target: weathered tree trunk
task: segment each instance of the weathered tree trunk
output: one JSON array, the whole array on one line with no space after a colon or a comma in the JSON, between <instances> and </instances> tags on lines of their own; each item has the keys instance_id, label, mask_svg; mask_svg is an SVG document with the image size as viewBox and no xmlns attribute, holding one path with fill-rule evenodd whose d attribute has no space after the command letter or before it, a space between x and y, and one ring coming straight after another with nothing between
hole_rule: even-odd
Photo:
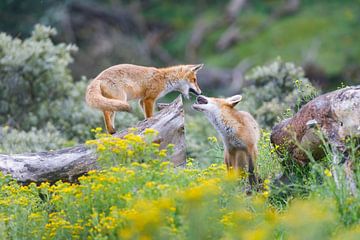
<instances>
[{"instance_id":1,"label":"weathered tree trunk","mask_svg":"<svg viewBox=\"0 0 360 240\"><path fill-rule=\"evenodd\" d=\"M291 118L285 120L275 126L272 131L271 136L271 141L273 145L281 146L279 150L283 149L287 151L293 159L302 164L309 162L309 157L304 150L308 151L316 161L321 159L325 153L321 147L322 141L319 134L323 134L325 140L329 141L334 157L333 164L336 165L343 161L346 176L349 187L354 195L356 187L352 177L351 164L344 140L350 137L360 138L360 86L354 86L345 88L322 95L314 99L305 105ZM336 172L333 172L335 180L337 179ZM340 155L343 159L338 159Z\"/></svg>"},{"instance_id":2,"label":"weathered tree trunk","mask_svg":"<svg viewBox=\"0 0 360 240\"><path fill-rule=\"evenodd\" d=\"M99 168L96 163L97 156L95 150L82 144L74 147L59 150L55 151L23 154L7 155L0 154L0 171L5 174L9 174L15 179L22 183L36 182L37 183L46 181L53 182L60 180L73 182L80 176L86 173L90 170ZM155 141L160 143L160 148L164 148L171 143L175 145L171 158L175 166L180 166L185 164L186 159L183 106L181 96L165 107L151 118L138 123L133 127L137 128L136 134L142 135L146 128L152 128L160 132ZM127 134L129 130L124 130L113 135L120 138Z\"/></svg>"},{"instance_id":3,"label":"weathered tree trunk","mask_svg":"<svg viewBox=\"0 0 360 240\"><path fill-rule=\"evenodd\" d=\"M315 159L319 159L323 157L323 153L318 148L321 141L314 132L315 125L319 128L330 142L336 145L344 150L344 144L342 140L349 136L360 136L360 86L348 87L322 95L314 99L305 105L291 118L286 119L274 127L271 134L271 140L272 144L277 145L284 146L291 155L295 159L301 163L307 163L309 160L305 152L299 148L299 144L312 152Z\"/></svg>"}]
</instances>

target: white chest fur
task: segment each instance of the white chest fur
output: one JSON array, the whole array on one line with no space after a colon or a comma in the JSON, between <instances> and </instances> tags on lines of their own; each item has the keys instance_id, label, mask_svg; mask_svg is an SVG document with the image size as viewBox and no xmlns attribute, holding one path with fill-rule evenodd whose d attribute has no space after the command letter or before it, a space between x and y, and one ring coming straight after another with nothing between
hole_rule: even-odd
<instances>
[{"instance_id":1,"label":"white chest fur","mask_svg":"<svg viewBox=\"0 0 360 240\"><path fill-rule=\"evenodd\" d=\"M232 149L241 149L246 148L245 144L242 140L240 136L238 136L236 124L226 124L226 122L233 122L231 121L227 121L225 120L225 116L223 116L219 110L217 110L211 114L206 114L206 115L214 127L221 136L224 144L225 148L229 150Z\"/></svg>"}]
</instances>

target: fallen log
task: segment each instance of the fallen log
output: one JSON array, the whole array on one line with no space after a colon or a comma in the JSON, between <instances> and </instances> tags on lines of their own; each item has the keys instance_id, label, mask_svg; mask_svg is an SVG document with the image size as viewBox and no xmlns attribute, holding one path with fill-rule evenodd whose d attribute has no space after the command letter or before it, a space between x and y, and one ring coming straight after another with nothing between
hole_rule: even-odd
<instances>
[{"instance_id":1,"label":"fallen log","mask_svg":"<svg viewBox=\"0 0 360 240\"><path fill-rule=\"evenodd\" d=\"M360 86L354 86L345 88L322 95L314 99L305 105L291 118L286 119L273 127L271 135L271 144L279 146L278 153L283 154L285 150L294 160L303 165L309 162L310 154L314 160L320 160L326 155L321 146L323 142L321 136L330 144L333 155L333 165L335 166L340 163L344 163L346 178L352 193L355 194L356 190L356 186L352 176L351 161L345 142L347 138L351 137L360 139ZM337 176L335 170L333 173L335 181L337 182Z\"/></svg>"},{"instance_id":2,"label":"fallen log","mask_svg":"<svg viewBox=\"0 0 360 240\"><path fill-rule=\"evenodd\" d=\"M38 183L43 182L55 182L59 180L75 182L78 177L86 173L90 170L99 168L96 162L97 156L94 149L83 144L55 151L7 155L0 154L0 171L4 174L8 174L21 183L26 184L32 182ZM171 143L175 145L173 153L170 157L175 166L180 166L185 164L186 158L184 125L184 114L181 95L170 104L163 107L164 108L152 117L136 124L133 128L136 128L135 134L142 135L146 128L152 128L160 132L154 141L160 143L160 148L164 148ZM120 138L127 134L127 129L113 135Z\"/></svg>"},{"instance_id":3,"label":"fallen log","mask_svg":"<svg viewBox=\"0 0 360 240\"><path fill-rule=\"evenodd\" d=\"M286 119L273 127L271 135L271 140L272 144L282 146L288 151L295 160L302 164L310 161L307 154L298 147L302 146L312 152L315 160L321 159L325 154L318 148L321 143L321 139L314 134L314 128L317 126L329 141L343 152L345 148L343 140L350 136L356 136L360 137L360 86L345 88L322 95L314 99L305 105L291 118Z\"/></svg>"}]
</instances>

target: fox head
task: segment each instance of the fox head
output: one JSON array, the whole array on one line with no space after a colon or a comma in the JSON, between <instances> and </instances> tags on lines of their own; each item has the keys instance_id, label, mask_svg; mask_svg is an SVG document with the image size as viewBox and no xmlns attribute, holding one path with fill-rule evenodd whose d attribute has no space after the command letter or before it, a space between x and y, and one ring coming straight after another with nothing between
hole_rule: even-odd
<instances>
[{"instance_id":1,"label":"fox head","mask_svg":"<svg viewBox=\"0 0 360 240\"><path fill-rule=\"evenodd\" d=\"M199 95L196 99L196 103L192 105L193 109L202 112L209 117L214 117L218 115L222 110L227 109L231 109L233 108L241 101L242 97L241 95L235 95L231 97L227 98L212 98Z\"/></svg>"},{"instance_id":2,"label":"fox head","mask_svg":"<svg viewBox=\"0 0 360 240\"><path fill-rule=\"evenodd\" d=\"M179 91L186 97L189 98L189 94L192 93L198 96L202 92L197 82L197 75L196 77L197 71L198 71L202 68L204 64L200 64L196 65L185 65L183 73L183 75L180 80L177 89Z\"/></svg>"}]
</instances>

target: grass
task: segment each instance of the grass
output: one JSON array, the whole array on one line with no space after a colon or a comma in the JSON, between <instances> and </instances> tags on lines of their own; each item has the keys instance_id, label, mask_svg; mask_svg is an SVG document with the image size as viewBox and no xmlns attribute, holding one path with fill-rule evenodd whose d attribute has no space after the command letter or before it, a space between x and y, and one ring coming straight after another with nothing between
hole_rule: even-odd
<instances>
[{"instance_id":1,"label":"grass","mask_svg":"<svg viewBox=\"0 0 360 240\"><path fill-rule=\"evenodd\" d=\"M246 174L239 177L228 175L224 165L221 161L222 148L216 137L202 134L201 127L192 121L193 125L188 128L200 128L192 133L202 140L202 153L187 163L186 168L174 169L168 156L171 152L171 146L166 150L159 150L158 145L151 142L157 132L148 128L144 138L131 134L122 139L117 139L102 133L100 128L95 130L98 140L91 140L86 143L97 148L103 170L90 172L85 176L80 177L78 185L61 182L51 185L47 184L22 186L5 176L0 177L0 239L7 239L331 239L355 239L359 237L360 198L349 194L343 176L343 169L337 166L342 185L340 190L336 188L327 164L313 162L304 169L295 164L282 164L269 142L269 132L263 131L259 146L258 173L264 181L263 190L249 195L244 194L247 184ZM287 170L293 173L293 179L290 185L280 185L275 181L276 175ZM355 149L356 142L349 142L349 146ZM353 151L352 155L358 158L358 151ZM360 177L357 170L357 184Z\"/></svg>"}]
</instances>

